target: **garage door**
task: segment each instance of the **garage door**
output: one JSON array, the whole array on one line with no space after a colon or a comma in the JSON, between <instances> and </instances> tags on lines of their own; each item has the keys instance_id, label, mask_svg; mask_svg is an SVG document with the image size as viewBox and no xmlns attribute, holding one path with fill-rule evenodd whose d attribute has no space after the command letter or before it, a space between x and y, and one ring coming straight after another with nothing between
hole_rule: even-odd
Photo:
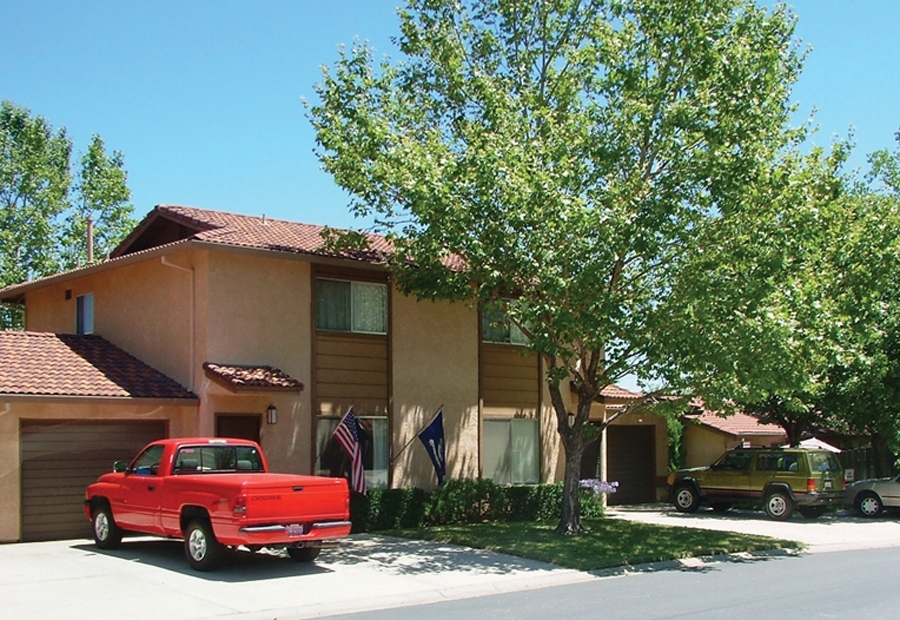
<instances>
[{"instance_id":1,"label":"garage door","mask_svg":"<svg viewBox=\"0 0 900 620\"><path fill-rule=\"evenodd\" d=\"M607 428L608 454L608 480L620 482L617 492L608 496L609 505L617 505L655 502L655 463L654 454L655 428L651 426L622 426L614 425Z\"/></svg>"},{"instance_id":2,"label":"garage door","mask_svg":"<svg viewBox=\"0 0 900 620\"><path fill-rule=\"evenodd\" d=\"M114 460L130 460L146 443L166 436L166 423L162 421L116 422L21 422L21 483L22 535L23 541L38 541L90 537L90 525L83 513L83 500L86 487L103 473L111 471Z\"/></svg>"}]
</instances>

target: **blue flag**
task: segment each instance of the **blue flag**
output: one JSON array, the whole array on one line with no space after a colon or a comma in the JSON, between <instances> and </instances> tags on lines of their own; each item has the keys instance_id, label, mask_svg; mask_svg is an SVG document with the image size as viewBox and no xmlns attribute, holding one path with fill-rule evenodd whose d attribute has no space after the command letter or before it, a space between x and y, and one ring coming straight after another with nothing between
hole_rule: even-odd
<instances>
[{"instance_id":1,"label":"blue flag","mask_svg":"<svg viewBox=\"0 0 900 620\"><path fill-rule=\"evenodd\" d=\"M446 472L444 433L441 408L437 413L433 419L418 435L430 457L434 466L439 486L443 483Z\"/></svg>"}]
</instances>

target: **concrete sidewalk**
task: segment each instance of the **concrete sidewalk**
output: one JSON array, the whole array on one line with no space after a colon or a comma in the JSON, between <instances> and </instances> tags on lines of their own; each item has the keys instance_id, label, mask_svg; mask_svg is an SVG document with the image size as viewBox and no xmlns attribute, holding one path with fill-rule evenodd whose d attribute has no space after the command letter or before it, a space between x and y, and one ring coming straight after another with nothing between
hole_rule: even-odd
<instances>
[{"instance_id":1,"label":"concrete sidewalk","mask_svg":"<svg viewBox=\"0 0 900 620\"><path fill-rule=\"evenodd\" d=\"M277 554L237 552L217 572L201 573L191 570L184 559L181 542L145 538L125 540L118 551L99 551L88 540L0 545L0 619L88 620L122 618L133 620L194 620L216 618L247 620L298 619L435 602L588 581L598 578L590 574L490 552L455 546L370 535L355 535L338 549L324 550L315 564L299 564Z\"/></svg>"}]
</instances>

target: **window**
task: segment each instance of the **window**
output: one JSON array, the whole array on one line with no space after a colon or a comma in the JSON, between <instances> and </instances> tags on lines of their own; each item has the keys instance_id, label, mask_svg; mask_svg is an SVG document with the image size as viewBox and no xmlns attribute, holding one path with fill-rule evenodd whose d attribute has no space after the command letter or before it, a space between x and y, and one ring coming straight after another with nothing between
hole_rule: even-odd
<instances>
[{"instance_id":1,"label":"window","mask_svg":"<svg viewBox=\"0 0 900 620\"><path fill-rule=\"evenodd\" d=\"M540 481L539 460L539 427L537 419L485 419L483 440L484 462L484 476L499 484L536 483Z\"/></svg>"},{"instance_id":2,"label":"window","mask_svg":"<svg viewBox=\"0 0 900 620\"><path fill-rule=\"evenodd\" d=\"M734 471L747 471L752 457L752 453L746 452L728 452L712 467L717 470Z\"/></svg>"},{"instance_id":3,"label":"window","mask_svg":"<svg viewBox=\"0 0 900 620\"><path fill-rule=\"evenodd\" d=\"M134 461L131 466L131 471L138 475L157 475L158 468L164 451L164 446L160 445L152 445L142 452Z\"/></svg>"},{"instance_id":4,"label":"window","mask_svg":"<svg viewBox=\"0 0 900 620\"><path fill-rule=\"evenodd\" d=\"M257 449L251 446L239 446L217 445L218 446L185 447L180 449L175 457L174 473L179 474L235 472L260 472L264 470L261 457Z\"/></svg>"},{"instance_id":5,"label":"window","mask_svg":"<svg viewBox=\"0 0 900 620\"><path fill-rule=\"evenodd\" d=\"M94 332L94 311L93 294L90 293L76 297L76 334L80 335L91 334Z\"/></svg>"},{"instance_id":6,"label":"window","mask_svg":"<svg viewBox=\"0 0 900 620\"><path fill-rule=\"evenodd\" d=\"M326 330L381 334L387 334L387 288L386 284L326 279L316 279L316 320L318 329Z\"/></svg>"},{"instance_id":7,"label":"window","mask_svg":"<svg viewBox=\"0 0 900 620\"><path fill-rule=\"evenodd\" d=\"M497 308L491 308L483 309L482 316L482 338L484 342L520 345L528 345L528 339L518 326L512 322Z\"/></svg>"},{"instance_id":8,"label":"window","mask_svg":"<svg viewBox=\"0 0 900 620\"><path fill-rule=\"evenodd\" d=\"M387 417L357 416L362 431L360 441L367 488L372 489L388 488L388 452L389 446ZM350 478L351 466L350 460L333 436L334 431L340 421L340 417L319 417L317 424L317 475L323 475Z\"/></svg>"}]
</instances>

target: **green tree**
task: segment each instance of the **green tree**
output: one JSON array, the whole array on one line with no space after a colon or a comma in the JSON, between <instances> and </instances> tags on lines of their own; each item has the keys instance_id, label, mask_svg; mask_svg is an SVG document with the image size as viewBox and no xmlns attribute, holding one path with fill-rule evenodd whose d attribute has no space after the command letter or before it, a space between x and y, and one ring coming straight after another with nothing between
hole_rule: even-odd
<instances>
[{"instance_id":1,"label":"green tree","mask_svg":"<svg viewBox=\"0 0 900 620\"><path fill-rule=\"evenodd\" d=\"M823 405L833 419L843 423L843 431L869 436L876 455L877 475L890 475L890 464L885 458L888 452L900 453L900 278L900 150L892 153L882 149L870 155L871 171L867 177L868 183L856 189L853 198L854 212L848 220L848 230L841 244L844 289L853 308L854 328L861 355L840 357L830 370ZM895 137L900 144L900 132Z\"/></svg>"},{"instance_id":2,"label":"green tree","mask_svg":"<svg viewBox=\"0 0 900 620\"><path fill-rule=\"evenodd\" d=\"M704 357L704 332L690 330L690 311L673 312L673 297L695 309L703 307L717 288L684 284L685 275L712 277L698 269L708 241L753 282L744 291L758 301L777 286L782 264L769 260L774 250L753 234L759 228L778 236L780 212L809 203L802 186L778 193L799 178L793 158L777 156L802 136L787 131L790 87L803 63L793 37L794 17L785 7L763 10L748 0L553 0L539 3L504 0L413 0L400 13L402 62L374 62L372 49L360 43L345 51L317 88L319 102L309 108L324 167L352 197L351 209L359 216L371 216L395 244L391 262L401 291L424 298L452 299L501 308L529 337L530 345L541 354L566 461L560 533L581 533L578 487L585 428L593 402L603 388L632 373L677 385L697 383L720 358ZM578 402L569 403L561 386L571 380ZM747 300L730 292L725 298L744 308ZM574 408L574 425L566 420Z\"/></svg>"},{"instance_id":3,"label":"green tree","mask_svg":"<svg viewBox=\"0 0 900 620\"><path fill-rule=\"evenodd\" d=\"M96 135L81 160L74 186L71 167L72 144L64 128L56 130L41 116L32 116L28 109L4 100L0 106L0 287L52 274L59 270L87 264L86 219L91 214L95 222L95 248L100 256L110 251L134 224L122 154L117 152L107 156L101 139ZM14 308L0 307L0 329L22 328L22 313Z\"/></svg>"}]
</instances>

